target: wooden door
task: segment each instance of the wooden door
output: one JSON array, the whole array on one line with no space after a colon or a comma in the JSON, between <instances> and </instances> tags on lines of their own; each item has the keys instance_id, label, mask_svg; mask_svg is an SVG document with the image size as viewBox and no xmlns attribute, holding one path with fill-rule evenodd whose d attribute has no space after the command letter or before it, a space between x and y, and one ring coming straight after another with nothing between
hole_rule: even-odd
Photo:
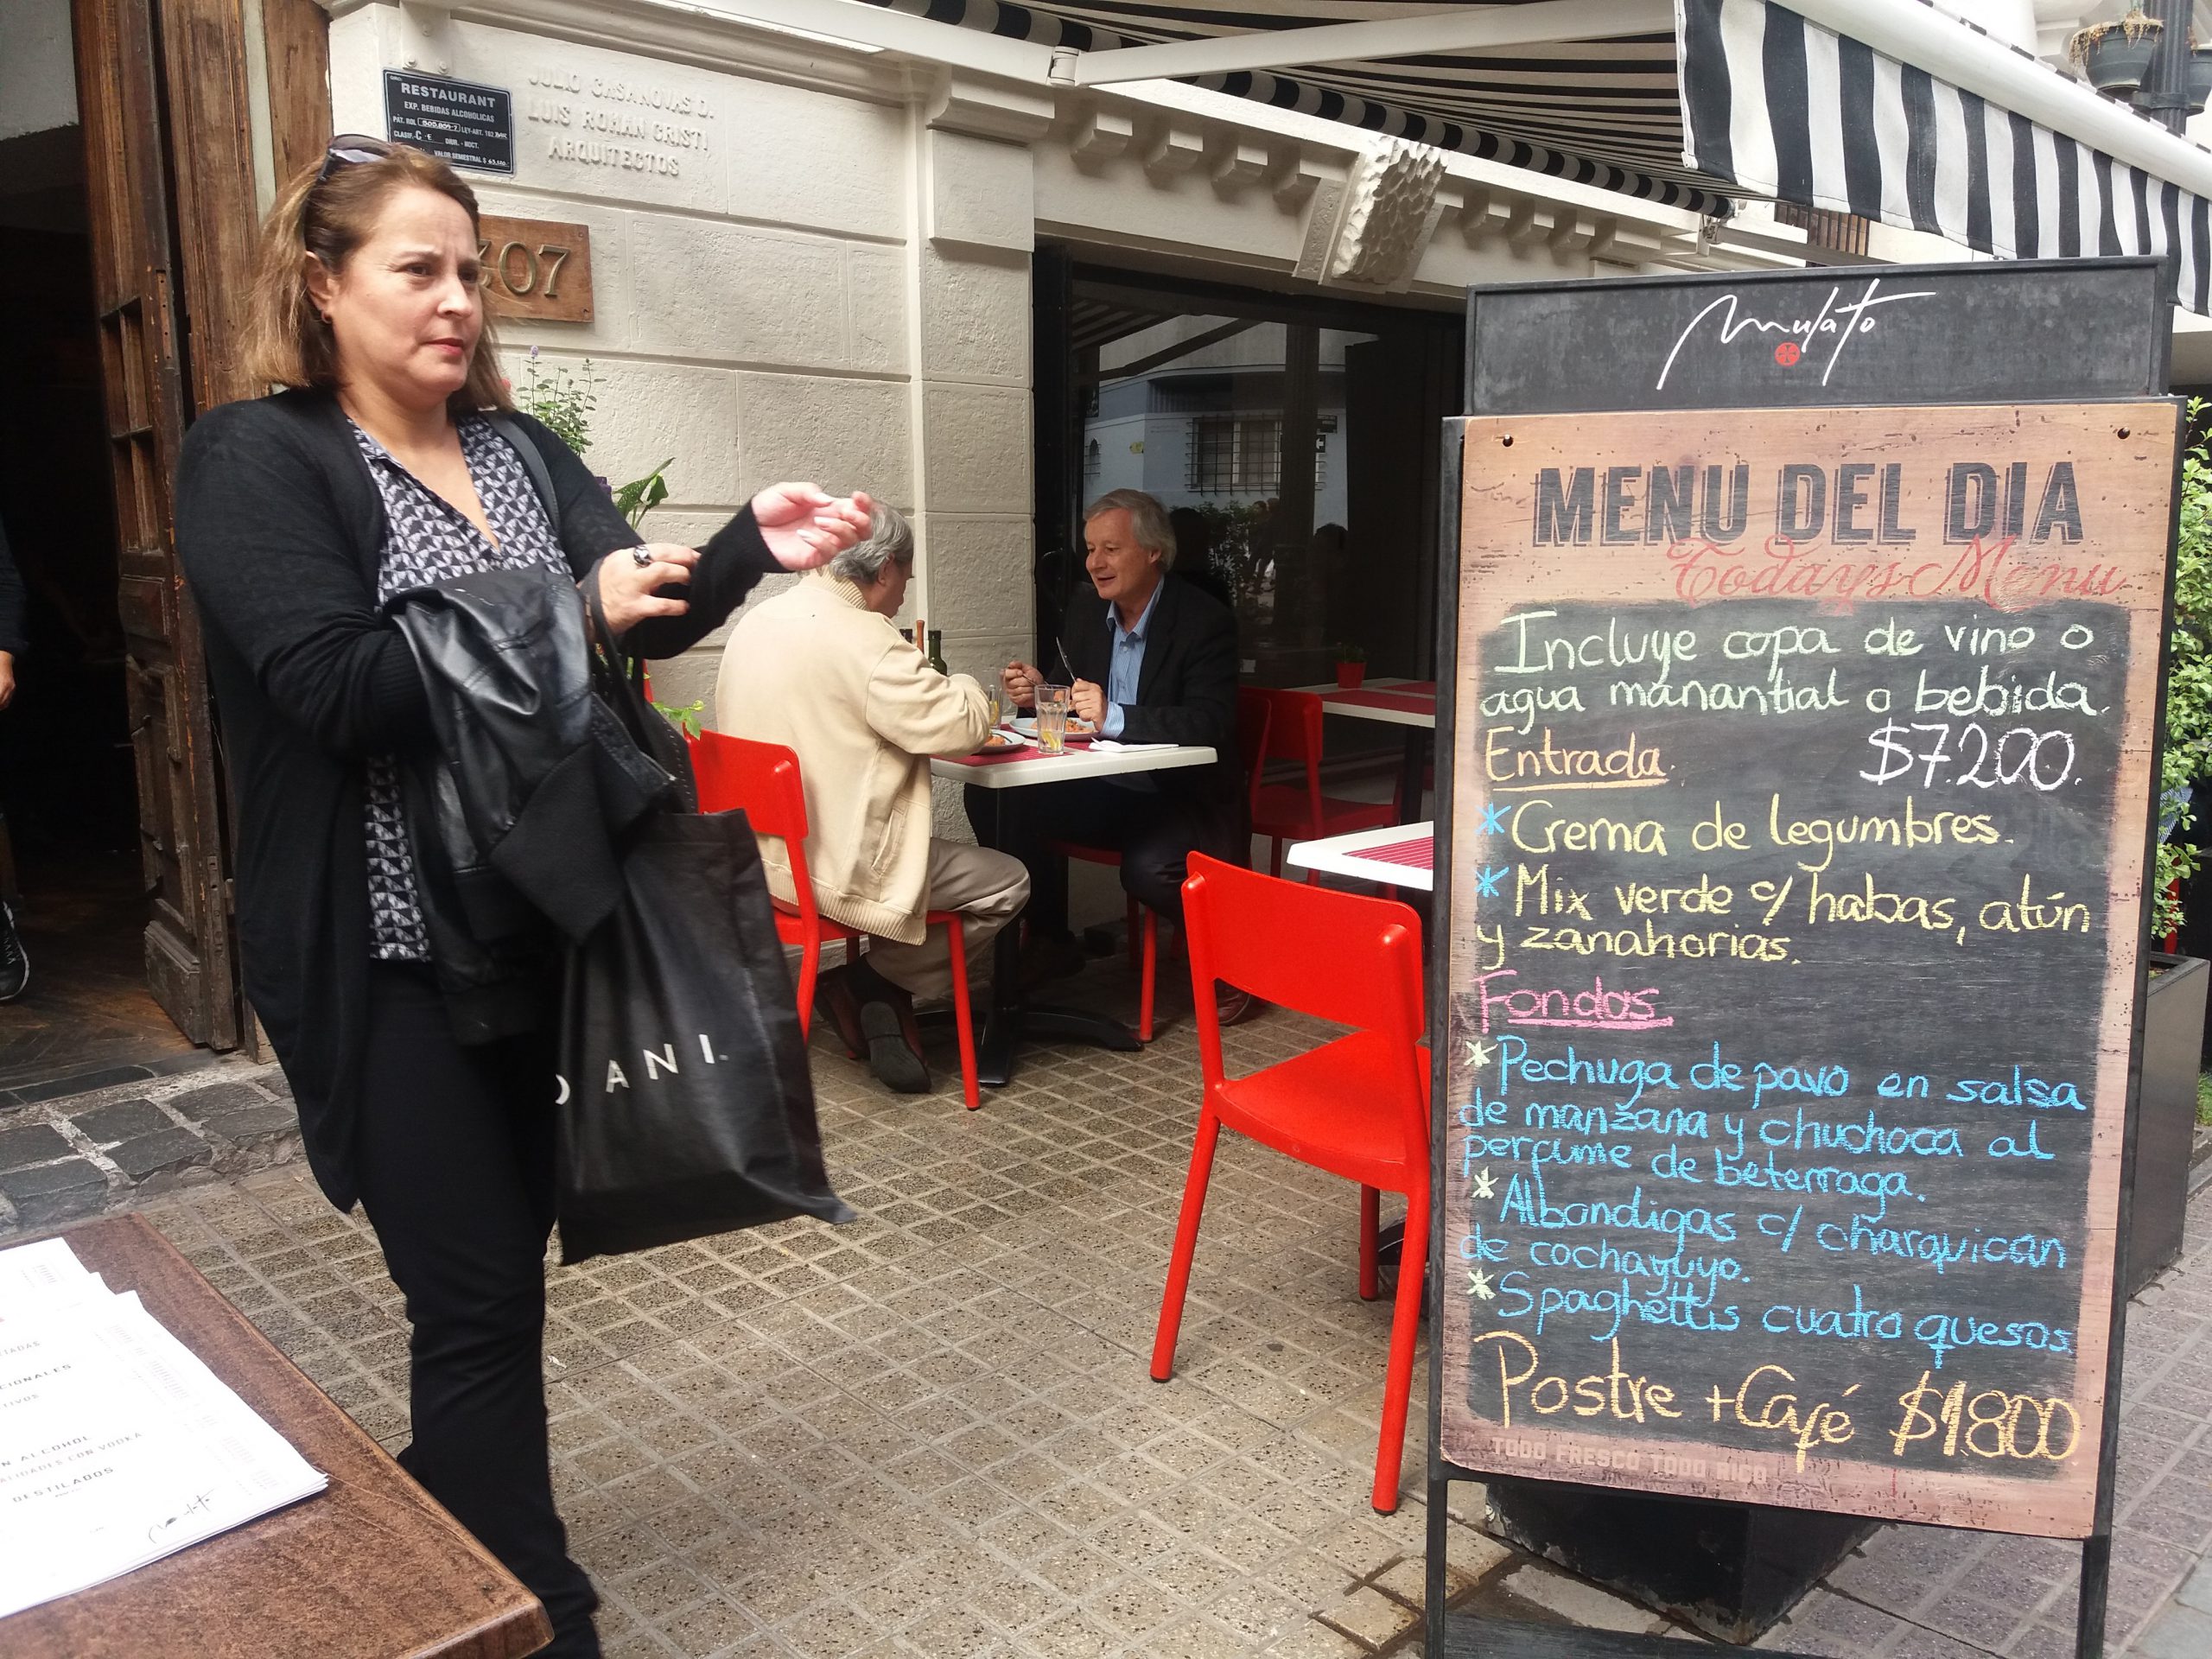
<instances>
[{"instance_id":1,"label":"wooden door","mask_svg":"<svg viewBox=\"0 0 2212 1659\"><path fill-rule=\"evenodd\" d=\"M237 1046L240 1028L216 764L198 620L184 593L172 543L172 478L184 426L186 372L170 226L170 188L163 139L161 60L149 0L75 0L73 7L106 415L119 543L119 610L128 642L127 690L136 762L143 868L149 912L144 938L149 983L156 998L192 1040L223 1049Z\"/></svg>"}]
</instances>

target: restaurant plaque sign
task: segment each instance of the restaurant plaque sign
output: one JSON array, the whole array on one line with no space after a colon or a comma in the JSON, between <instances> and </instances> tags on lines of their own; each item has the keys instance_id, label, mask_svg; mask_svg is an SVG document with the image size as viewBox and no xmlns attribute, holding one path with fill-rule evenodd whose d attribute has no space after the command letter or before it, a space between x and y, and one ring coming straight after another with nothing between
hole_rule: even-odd
<instances>
[{"instance_id":1,"label":"restaurant plaque sign","mask_svg":"<svg viewBox=\"0 0 2212 1659\"><path fill-rule=\"evenodd\" d=\"M392 141L413 145L459 167L512 175L516 171L512 95L509 90L405 70L384 70L386 135Z\"/></svg>"}]
</instances>

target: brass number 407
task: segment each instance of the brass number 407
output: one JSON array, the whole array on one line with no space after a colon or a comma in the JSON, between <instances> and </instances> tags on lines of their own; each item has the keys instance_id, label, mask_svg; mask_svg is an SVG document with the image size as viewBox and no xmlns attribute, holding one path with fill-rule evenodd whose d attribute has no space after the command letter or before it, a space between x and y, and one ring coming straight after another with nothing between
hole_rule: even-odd
<instances>
[{"instance_id":1,"label":"brass number 407","mask_svg":"<svg viewBox=\"0 0 2212 1659\"><path fill-rule=\"evenodd\" d=\"M495 284L509 295L520 298L540 293L545 300L557 299L561 271L574 251L568 246L547 244L533 246L519 240L506 241L493 257L490 241L479 242L480 285L489 289Z\"/></svg>"}]
</instances>

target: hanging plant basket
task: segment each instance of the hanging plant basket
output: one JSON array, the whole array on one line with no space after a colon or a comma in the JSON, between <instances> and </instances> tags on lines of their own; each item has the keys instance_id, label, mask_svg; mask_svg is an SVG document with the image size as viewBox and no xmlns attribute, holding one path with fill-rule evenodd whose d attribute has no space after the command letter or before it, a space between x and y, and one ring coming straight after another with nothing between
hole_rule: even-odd
<instances>
[{"instance_id":1,"label":"hanging plant basket","mask_svg":"<svg viewBox=\"0 0 2212 1659\"><path fill-rule=\"evenodd\" d=\"M2212 48L2197 48L2192 49L2188 61L2186 83L2189 114L2201 113L2212 99Z\"/></svg>"},{"instance_id":2,"label":"hanging plant basket","mask_svg":"<svg viewBox=\"0 0 2212 1659\"><path fill-rule=\"evenodd\" d=\"M2069 54L2097 92L2117 98L2126 98L2140 86L2156 50L2164 23L2137 10L2114 22L2094 25L2076 32L2069 42Z\"/></svg>"}]
</instances>

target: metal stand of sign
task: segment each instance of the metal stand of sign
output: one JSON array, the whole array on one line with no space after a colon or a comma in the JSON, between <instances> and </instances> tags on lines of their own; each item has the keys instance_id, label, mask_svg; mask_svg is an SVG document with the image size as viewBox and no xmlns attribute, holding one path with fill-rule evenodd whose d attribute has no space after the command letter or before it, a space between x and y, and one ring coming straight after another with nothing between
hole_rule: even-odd
<instances>
[{"instance_id":1,"label":"metal stand of sign","mask_svg":"<svg viewBox=\"0 0 2212 1659\"><path fill-rule=\"evenodd\" d=\"M1673 1639L1529 1624L1448 1612L1450 1504L1452 1482L1491 1480L1503 1471L1464 1468L1446 1456L1445 1434L1446 1303L1459 1241L1452 1236L1447 1173L1454 1120L1450 1084L1452 1033L1453 804L1457 794L1454 677L1459 662L1461 516L1465 422L1447 422L1443 448L1438 664L1440 690L1435 746L1436 834L1433 856L1436 946L1431 953L1427 988L1434 1064L1430 1260L1436 1264L1427 1287L1429 1414L1427 1441L1425 1651L1433 1659L1553 1659L1669 1655L1680 1649ZM2088 260L2011 270L2023 277L2041 270L2064 285L2113 281L2120 300L2101 314L2108 338L2085 344L2068 363L2029 362L2024 356L1982 370L1991 385L1958 388L1959 359L1921 366L1930 378L1923 387L1884 388L1889 395L1859 393L1859 406L1922 404L2017 404L2158 398L2165 392L2165 305L2152 303L2146 334L2141 319L2130 320L2128 303L2153 261ZM2076 1659L2101 1659L2104 1648L2126 1310L2125 1295L2131 1196L2135 1179L2150 910L2143 904L2120 1171L2093 1516L2081 1547L2076 1624ZM1781 398L1735 395L1710 372L1703 392L1678 387L1673 396L1606 397L1584 404L1556 391L1562 335L1555 333L1535 346L1503 351L1500 365L1485 365L1480 310L1470 314L1468 406L1480 415L1678 408L1763 408L1770 403L1809 404L1843 401L1816 395ZM1609 315L1573 336L1582 343L1576 359L1586 364L1633 357L1645 316L1630 326ZM1704 310L1690 304L1683 314L1706 317L1723 299L1722 282L1745 290L1744 311L1782 293L1789 278L1808 289L1829 280L1819 273L1772 273L1772 285L1757 280L1708 279ZM1580 290L1557 307L1559 316L1586 319L1597 290L1615 286L1654 290L1670 279L1543 286ZM1901 299L1966 273L1955 266L1941 274L1891 268L1881 275ZM2158 837L2156 759L2149 772L2153 798L2143 851L2143 869L2150 870ZM2165 628L2159 629L2158 697L2153 731L2163 733ZM1911 1525L1916 1517L1860 1508L1850 1512ZM1668 359L1670 372L1690 333L1685 328ZM2178 521L2180 463L2175 455L2174 520ZM2169 563L2164 614L2171 620L2172 571ZM2005 271L2005 267L1983 265L1972 271Z\"/></svg>"}]
</instances>

